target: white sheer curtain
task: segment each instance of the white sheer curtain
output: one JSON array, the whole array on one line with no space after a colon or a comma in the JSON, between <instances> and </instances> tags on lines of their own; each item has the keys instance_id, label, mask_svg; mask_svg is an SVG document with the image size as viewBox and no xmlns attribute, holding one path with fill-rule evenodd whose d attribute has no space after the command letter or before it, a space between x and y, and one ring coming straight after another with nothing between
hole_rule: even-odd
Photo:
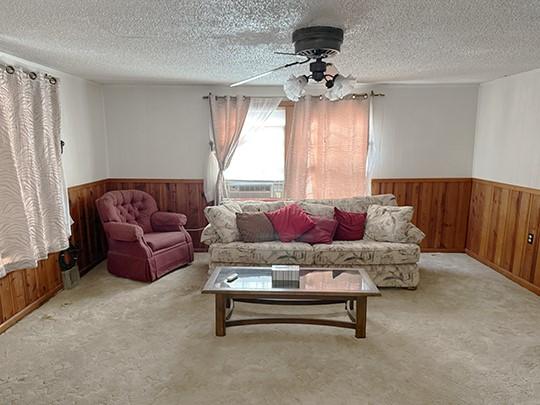
<instances>
[{"instance_id":1,"label":"white sheer curtain","mask_svg":"<svg viewBox=\"0 0 540 405\"><path fill-rule=\"evenodd\" d=\"M374 97L370 97L369 101L370 105L369 110L369 139L368 143L367 166L366 172L367 188L367 194L371 196L371 182L376 166L380 160L381 142L380 134L383 133L381 126L384 122L384 108L379 109L377 114L379 118L376 123L375 118L373 105L374 103Z\"/></svg>"},{"instance_id":2,"label":"white sheer curtain","mask_svg":"<svg viewBox=\"0 0 540 405\"><path fill-rule=\"evenodd\" d=\"M244 125L240 137L239 143L240 145L245 138L246 134L255 132L259 129L263 127L265 123L271 115L278 107L282 99L278 97L267 98L251 98L250 104Z\"/></svg>"},{"instance_id":3,"label":"white sheer curtain","mask_svg":"<svg viewBox=\"0 0 540 405\"><path fill-rule=\"evenodd\" d=\"M337 101L332 101L315 97L305 97L295 104L292 123L286 150L285 181L285 194L287 198L297 199L310 198L338 198L367 194L366 160L368 151L369 113L369 102L361 98L349 98Z\"/></svg>"},{"instance_id":4,"label":"white sheer curtain","mask_svg":"<svg viewBox=\"0 0 540 405\"><path fill-rule=\"evenodd\" d=\"M237 146L241 144L247 133L252 133L262 127L270 116L280 104L281 98L276 97L272 98L247 98L243 97L242 100L248 100L247 112L243 121L235 119L235 125L229 125L228 129L230 138L226 145L221 148L229 148L227 158L220 167L218 156L215 148L210 153L207 166L207 171L205 185L205 196L208 201L214 201L217 205L223 198L227 197L227 190L224 184L224 179L222 173L229 165ZM227 127L227 125L223 123L216 128L216 123L220 120L224 123L227 107L230 115L233 107L236 115L240 118L246 105L236 101L233 102L234 106L231 106L230 97L217 98L214 96L210 96L211 100L218 100L210 103L212 121L211 126L211 143L220 148L216 142L216 136L225 136L223 127ZM226 102L229 98L229 104Z\"/></svg>"},{"instance_id":5,"label":"white sheer curtain","mask_svg":"<svg viewBox=\"0 0 540 405\"><path fill-rule=\"evenodd\" d=\"M36 267L38 261L46 258L48 254L67 248L70 233L66 202L66 190L61 159L60 142L60 113L58 95L58 84L51 83L50 78L42 74L32 74L33 79L23 70L0 65L0 277L13 270Z\"/></svg>"}]
</instances>

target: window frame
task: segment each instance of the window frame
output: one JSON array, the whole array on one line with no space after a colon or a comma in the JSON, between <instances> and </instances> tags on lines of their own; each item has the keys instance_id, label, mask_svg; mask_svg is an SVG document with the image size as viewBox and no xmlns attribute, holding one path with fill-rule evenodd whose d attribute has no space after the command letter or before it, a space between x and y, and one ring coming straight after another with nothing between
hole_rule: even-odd
<instances>
[{"instance_id":1,"label":"window frame","mask_svg":"<svg viewBox=\"0 0 540 405\"><path fill-rule=\"evenodd\" d=\"M294 105L295 103L293 101L285 100L281 101L277 108L285 110L285 123L284 132L285 130L284 139L284 150L285 154L284 159L286 165L286 153L289 142L293 116ZM284 197L279 198L275 197L227 197L230 199L236 201L245 201L249 200L262 201L276 201L283 200ZM227 183L228 179L225 179L225 183L228 187ZM283 186L284 189L284 183Z\"/></svg>"}]
</instances>

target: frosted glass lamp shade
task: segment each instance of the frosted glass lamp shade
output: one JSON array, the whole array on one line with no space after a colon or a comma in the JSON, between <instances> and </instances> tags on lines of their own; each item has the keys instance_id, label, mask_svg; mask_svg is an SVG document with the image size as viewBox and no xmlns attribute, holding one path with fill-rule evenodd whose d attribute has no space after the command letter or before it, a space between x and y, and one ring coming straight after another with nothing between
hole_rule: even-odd
<instances>
[{"instance_id":1,"label":"frosted glass lamp shade","mask_svg":"<svg viewBox=\"0 0 540 405\"><path fill-rule=\"evenodd\" d=\"M344 76L337 74L334 79L334 86L327 91L326 96L329 100L335 101L343 98L349 94L353 93L355 90L356 79L350 76Z\"/></svg>"},{"instance_id":2,"label":"frosted glass lamp shade","mask_svg":"<svg viewBox=\"0 0 540 405\"><path fill-rule=\"evenodd\" d=\"M292 76L284 83L284 91L288 99L292 101L298 101L305 93L305 88L308 82L307 76L300 76L296 77Z\"/></svg>"}]
</instances>

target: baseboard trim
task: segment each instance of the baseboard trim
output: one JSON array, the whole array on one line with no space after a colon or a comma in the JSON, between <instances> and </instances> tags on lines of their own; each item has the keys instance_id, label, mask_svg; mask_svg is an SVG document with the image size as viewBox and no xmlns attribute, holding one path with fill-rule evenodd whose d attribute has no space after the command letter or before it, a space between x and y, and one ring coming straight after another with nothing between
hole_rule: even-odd
<instances>
[{"instance_id":1,"label":"baseboard trim","mask_svg":"<svg viewBox=\"0 0 540 405\"><path fill-rule=\"evenodd\" d=\"M81 276L82 277L99 264L105 260L106 260L106 256L93 261L83 268L79 268L79 272Z\"/></svg>"},{"instance_id":2,"label":"baseboard trim","mask_svg":"<svg viewBox=\"0 0 540 405\"><path fill-rule=\"evenodd\" d=\"M521 278L516 276L512 273L505 269L495 264L488 260L473 252L466 248L465 253L475 259L506 277L516 283L534 293L540 296L540 287L537 286Z\"/></svg>"},{"instance_id":3,"label":"baseboard trim","mask_svg":"<svg viewBox=\"0 0 540 405\"><path fill-rule=\"evenodd\" d=\"M30 313L42 305L47 301L54 296L64 288L61 284L54 289L50 291L46 294L30 304L22 310L7 320L0 324L0 334L1 334L14 325L23 318Z\"/></svg>"},{"instance_id":4,"label":"baseboard trim","mask_svg":"<svg viewBox=\"0 0 540 405\"><path fill-rule=\"evenodd\" d=\"M421 248L421 252L424 253L466 253L464 249L458 249L452 248L448 249L440 248Z\"/></svg>"}]
</instances>

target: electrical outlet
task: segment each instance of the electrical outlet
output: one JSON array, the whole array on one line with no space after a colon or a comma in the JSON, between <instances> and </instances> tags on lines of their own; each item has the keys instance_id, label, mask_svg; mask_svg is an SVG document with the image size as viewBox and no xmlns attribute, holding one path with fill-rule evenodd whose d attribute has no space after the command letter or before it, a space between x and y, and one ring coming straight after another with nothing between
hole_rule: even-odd
<instances>
[{"instance_id":1,"label":"electrical outlet","mask_svg":"<svg viewBox=\"0 0 540 405\"><path fill-rule=\"evenodd\" d=\"M530 233L529 233L527 237L527 243L529 244L533 244L534 238L534 234Z\"/></svg>"}]
</instances>

